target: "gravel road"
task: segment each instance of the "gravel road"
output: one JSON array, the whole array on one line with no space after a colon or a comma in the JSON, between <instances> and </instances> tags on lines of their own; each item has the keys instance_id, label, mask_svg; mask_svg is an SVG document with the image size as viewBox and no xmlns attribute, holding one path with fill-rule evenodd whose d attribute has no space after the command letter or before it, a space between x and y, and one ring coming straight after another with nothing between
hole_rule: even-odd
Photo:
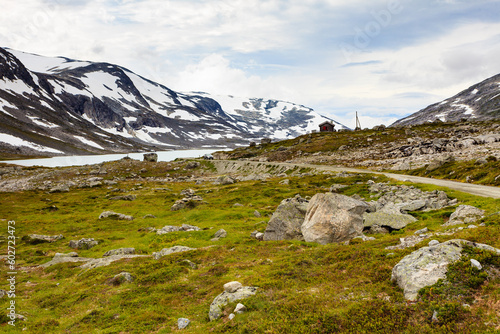
<instances>
[{"instance_id":1,"label":"gravel road","mask_svg":"<svg viewBox=\"0 0 500 334\"><path fill-rule=\"evenodd\" d=\"M453 181L429 178L415 176L387 173L377 172L369 170L343 167L337 167L320 165L268 162L244 161L240 161L224 160L228 163L233 163L237 165L254 165L256 166L265 164L270 166L275 165L304 168L310 168L322 171L342 172L359 173L366 173L384 175L390 178L400 181L406 181L425 184L430 184L455 190L474 195L485 197L496 198L494 199L500 198L500 187L478 185Z\"/></svg>"}]
</instances>

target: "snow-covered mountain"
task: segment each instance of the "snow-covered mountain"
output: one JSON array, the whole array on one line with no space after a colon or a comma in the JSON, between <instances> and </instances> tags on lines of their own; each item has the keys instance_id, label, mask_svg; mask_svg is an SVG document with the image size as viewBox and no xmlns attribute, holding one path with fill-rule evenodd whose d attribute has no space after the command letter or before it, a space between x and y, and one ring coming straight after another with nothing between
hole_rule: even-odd
<instances>
[{"instance_id":1,"label":"snow-covered mountain","mask_svg":"<svg viewBox=\"0 0 500 334\"><path fill-rule=\"evenodd\" d=\"M98 63L74 60L62 57L50 58L0 47L0 150L11 153L34 154L75 154L121 152L186 148L227 147L247 144L251 141L263 138L282 139L294 137L317 129L319 124L329 119L318 114L310 108L288 102L273 100L240 98L231 96L212 96L206 93L180 93L142 77L122 67L107 63Z\"/></svg>"},{"instance_id":2,"label":"snow-covered mountain","mask_svg":"<svg viewBox=\"0 0 500 334\"><path fill-rule=\"evenodd\" d=\"M500 118L500 74L474 85L454 96L441 102L432 105L394 123L390 126L397 126L414 125L439 120L445 122L455 122L464 119L468 119L480 121L496 119Z\"/></svg>"}]
</instances>

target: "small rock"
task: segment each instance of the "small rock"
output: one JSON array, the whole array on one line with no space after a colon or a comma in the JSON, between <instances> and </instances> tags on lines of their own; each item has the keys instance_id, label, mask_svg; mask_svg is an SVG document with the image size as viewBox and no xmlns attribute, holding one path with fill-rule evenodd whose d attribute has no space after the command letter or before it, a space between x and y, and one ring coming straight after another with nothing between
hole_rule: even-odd
<instances>
[{"instance_id":1,"label":"small rock","mask_svg":"<svg viewBox=\"0 0 500 334\"><path fill-rule=\"evenodd\" d=\"M187 259L182 260L181 262L186 264L192 269L197 269L197 265L193 262Z\"/></svg>"},{"instance_id":2,"label":"small rock","mask_svg":"<svg viewBox=\"0 0 500 334\"><path fill-rule=\"evenodd\" d=\"M470 225L469 224L468 229L474 229L479 228L475 225Z\"/></svg>"},{"instance_id":3,"label":"small rock","mask_svg":"<svg viewBox=\"0 0 500 334\"><path fill-rule=\"evenodd\" d=\"M441 244L440 243L438 240L433 240L429 242L428 246L431 247Z\"/></svg>"},{"instance_id":4,"label":"small rock","mask_svg":"<svg viewBox=\"0 0 500 334\"><path fill-rule=\"evenodd\" d=\"M221 229L217 231L214 235L214 239L226 238L227 236L227 232L223 229Z\"/></svg>"},{"instance_id":5,"label":"small rock","mask_svg":"<svg viewBox=\"0 0 500 334\"><path fill-rule=\"evenodd\" d=\"M124 195L122 196L116 196L109 199L112 200L117 200L132 201L136 200L137 196L135 195Z\"/></svg>"},{"instance_id":6,"label":"small rock","mask_svg":"<svg viewBox=\"0 0 500 334\"><path fill-rule=\"evenodd\" d=\"M152 162L157 162L158 160L158 154L154 153L147 153L143 155L143 161Z\"/></svg>"},{"instance_id":7,"label":"small rock","mask_svg":"<svg viewBox=\"0 0 500 334\"><path fill-rule=\"evenodd\" d=\"M432 322L438 322L438 316L437 318L438 314L438 313L436 310L433 312L432 319L431 318Z\"/></svg>"},{"instance_id":8,"label":"small rock","mask_svg":"<svg viewBox=\"0 0 500 334\"><path fill-rule=\"evenodd\" d=\"M216 320L221 317L223 307L232 302L248 298L255 294L258 288L245 286L246 287L241 287L236 291L232 293L225 291L217 296L213 301L211 305L210 304L209 317L210 321Z\"/></svg>"},{"instance_id":9,"label":"small rock","mask_svg":"<svg viewBox=\"0 0 500 334\"><path fill-rule=\"evenodd\" d=\"M264 240L264 233L259 232L259 234L258 232L255 236L256 239L261 241Z\"/></svg>"},{"instance_id":10,"label":"small rock","mask_svg":"<svg viewBox=\"0 0 500 334\"><path fill-rule=\"evenodd\" d=\"M191 322L190 321L189 319L185 318L179 318L178 321L178 329L181 330L187 328Z\"/></svg>"},{"instance_id":11,"label":"small rock","mask_svg":"<svg viewBox=\"0 0 500 334\"><path fill-rule=\"evenodd\" d=\"M229 293L233 293L235 292L243 286L240 282L235 281L231 281L233 282L225 283L223 287L225 291Z\"/></svg>"},{"instance_id":12,"label":"small rock","mask_svg":"<svg viewBox=\"0 0 500 334\"><path fill-rule=\"evenodd\" d=\"M150 219L157 218L157 217L151 214L148 214L144 216L143 219Z\"/></svg>"},{"instance_id":13,"label":"small rock","mask_svg":"<svg viewBox=\"0 0 500 334\"><path fill-rule=\"evenodd\" d=\"M244 205L239 203L235 203L234 205L233 203L233 207L243 207Z\"/></svg>"},{"instance_id":14,"label":"small rock","mask_svg":"<svg viewBox=\"0 0 500 334\"><path fill-rule=\"evenodd\" d=\"M288 185L290 184L290 180L289 179L285 179L281 181L278 183L281 185Z\"/></svg>"},{"instance_id":15,"label":"small rock","mask_svg":"<svg viewBox=\"0 0 500 334\"><path fill-rule=\"evenodd\" d=\"M200 167L200 162L194 161L190 161L190 163L189 161L185 167L185 169L195 169L199 167Z\"/></svg>"},{"instance_id":16,"label":"small rock","mask_svg":"<svg viewBox=\"0 0 500 334\"><path fill-rule=\"evenodd\" d=\"M90 249L97 245L98 245L98 241L96 241L92 238L83 238L77 241L75 240L71 240L69 244L69 246L70 248L81 249L85 250Z\"/></svg>"},{"instance_id":17,"label":"small rock","mask_svg":"<svg viewBox=\"0 0 500 334\"><path fill-rule=\"evenodd\" d=\"M56 253L54 256L54 258L59 257L59 258L68 257L78 257L78 254L75 252L72 252L68 253Z\"/></svg>"},{"instance_id":18,"label":"small rock","mask_svg":"<svg viewBox=\"0 0 500 334\"><path fill-rule=\"evenodd\" d=\"M69 192L70 190L69 186L65 184L64 184L51 188L49 191L49 193L58 193Z\"/></svg>"},{"instance_id":19,"label":"small rock","mask_svg":"<svg viewBox=\"0 0 500 334\"><path fill-rule=\"evenodd\" d=\"M164 256L179 252L183 252L193 250L195 250L195 248L191 248L184 246L174 246L170 248L165 248L163 249L159 252L154 252L152 253L152 257L157 260Z\"/></svg>"},{"instance_id":20,"label":"small rock","mask_svg":"<svg viewBox=\"0 0 500 334\"><path fill-rule=\"evenodd\" d=\"M30 244L34 245L42 243L52 243L64 238L62 234L60 235L48 236L50 235L43 235L32 234L25 236L21 239L29 244Z\"/></svg>"},{"instance_id":21,"label":"small rock","mask_svg":"<svg viewBox=\"0 0 500 334\"><path fill-rule=\"evenodd\" d=\"M111 211L105 211L100 214L99 219L110 218L112 218L120 220L132 220L135 219L131 216L126 215L118 213Z\"/></svg>"},{"instance_id":22,"label":"small rock","mask_svg":"<svg viewBox=\"0 0 500 334\"><path fill-rule=\"evenodd\" d=\"M231 320L235 318L235 314L233 313L231 313L228 317L229 320Z\"/></svg>"},{"instance_id":23,"label":"small rock","mask_svg":"<svg viewBox=\"0 0 500 334\"><path fill-rule=\"evenodd\" d=\"M415 231L414 234L424 234L429 232L428 228L426 226L426 228L419 230Z\"/></svg>"},{"instance_id":24,"label":"small rock","mask_svg":"<svg viewBox=\"0 0 500 334\"><path fill-rule=\"evenodd\" d=\"M239 314L241 314L247 311L247 307L244 305L240 303L238 303L234 311L234 313Z\"/></svg>"},{"instance_id":25,"label":"small rock","mask_svg":"<svg viewBox=\"0 0 500 334\"><path fill-rule=\"evenodd\" d=\"M469 260L471 261L471 265L475 268L479 270L482 270L482 266L479 261L478 261L474 259Z\"/></svg>"},{"instance_id":26,"label":"small rock","mask_svg":"<svg viewBox=\"0 0 500 334\"><path fill-rule=\"evenodd\" d=\"M466 205L460 205L452 214L448 222L443 225L445 226L449 226L466 223L473 223L478 220L484 217L485 211L472 206Z\"/></svg>"},{"instance_id":27,"label":"small rock","mask_svg":"<svg viewBox=\"0 0 500 334\"><path fill-rule=\"evenodd\" d=\"M258 218L262 217L261 213L256 210L254 212L254 216Z\"/></svg>"},{"instance_id":28,"label":"small rock","mask_svg":"<svg viewBox=\"0 0 500 334\"><path fill-rule=\"evenodd\" d=\"M135 254L135 248L119 248L121 249L116 249L108 251L102 256L105 257L106 257L114 255L124 255Z\"/></svg>"},{"instance_id":29,"label":"small rock","mask_svg":"<svg viewBox=\"0 0 500 334\"><path fill-rule=\"evenodd\" d=\"M116 286L120 285L124 283L130 283L134 281L134 278L130 273L126 272L121 272L120 274L116 275L112 278L108 280L107 280L106 284L114 286Z\"/></svg>"}]
</instances>

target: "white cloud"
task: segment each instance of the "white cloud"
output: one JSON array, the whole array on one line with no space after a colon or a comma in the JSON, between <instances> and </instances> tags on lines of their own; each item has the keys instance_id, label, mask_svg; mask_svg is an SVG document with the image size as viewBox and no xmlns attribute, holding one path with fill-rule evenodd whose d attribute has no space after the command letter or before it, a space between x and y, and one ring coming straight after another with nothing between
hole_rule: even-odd
<instances>
[{"instance_id":1,"label":"white cloud","mask_svg":"<svg viewBox=\"0 0 500 334\"><path fill-rule=\"evenodd\" d=\"M402 117L449 96L500 71L497 58L500 53L500 19L484 6L495 2L484 0L474 2L443 0L410 1L404 0L211 0L201 1L179 0L20 0L3 2L0 14L0 45L49 56L65 56L78 59L115 63L176 90L192 91L196 90L243 96L276 98L310 106L319 112L345 121L347 126L354 126L354 112L359 110L363 123L372 124L379 120L385 124L396 117ZM345 67L346 59L338 45L352 43L356 29L365 29L378 20L372 14L389 10L391 3L401 4L403 11L391 15L390 21L377 32L366 46L354 50L351 61L358 65Z\"/></svg>"}]
</instances>

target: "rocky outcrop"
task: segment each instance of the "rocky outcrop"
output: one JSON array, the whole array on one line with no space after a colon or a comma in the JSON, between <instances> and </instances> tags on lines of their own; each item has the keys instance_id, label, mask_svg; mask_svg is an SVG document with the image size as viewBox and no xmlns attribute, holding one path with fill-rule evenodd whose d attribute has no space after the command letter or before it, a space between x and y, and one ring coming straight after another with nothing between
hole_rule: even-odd
<instances>
[{"instance_id":1,"label":"rocky outcrop","mask_svg":"<svg viewBox=\"0 0 500 334\"><path fill-rule=\"evenodd\" d=\"M238 282L231 282L224 285L224 292L218 295L210 305L209 316L210 321L219 319L222 314L223 307L232 302L248 298L255 294L258 288L254 287L244 286Z\"/></svg>"},{"instance_id":2,"label":"rocky outcrop","mask_svg":"<svg viewBox=\"0 0 500 334\"><path fill-rule=\"evenodd\" d=\"M471 224L484 217L485 211L472 206L466 205L459 205L456 211L452 213L448 222L443 225L446 226L451 226L461 224Z\"/></svg>"},{"instance_id":3,"label":"rocky outcrop","mask_svg":"<svg viewBox=\"0 0 500 334\"><path fill-rule=\"evenodd\" d=\"M449 264L454 262L460 259L464 245L494 252L500 255L500 250L487 245L456 239L432 246L422 248L405 257L393 268L391 280L404 290L404 295L407 300L416 300L418 296L418 291L424 287L433 285L440 279L445 279Z\"/></svg>"},{"instance_id":4,"label":"rocky outcrop","mask_svg":"<svg viewBox=\"0 0 500 334\"><path fill-rule=\"evenodd\" d=\"M401 213L405 214L411 211L425 211L442 209L442 208L455 205L459 202L455 199L449 199L446 193L438 190L429 192L425 192L413 186L400 185L391 185L383 183L379 183L371 182L370 188L370 192L380 198L374 203L377 212L383 212L401 214Z\"/></svg>"},{"instance_id":5,"label":"rocky outcrop","mask_svg":"<svg viewBox=\"0 0 500 334\"><path fill-rule=\"evenodd\" d=\"M278 207L271 218L264 233L263 240L267 241L274 240L304 240L301 228L305 218L307 207L309 202L299 195L294 196L296 197L283 200Z\"/></svg>"},{"instance_id":6,"label":"rocky outcrop","mask_svg":"<svg viewBox=\"0 0 500 334\"><path fill-rule=\"evenodd\" d=\"M342 195L331 193L325 194L316 194L309 203L304 222L301 229L305 241L310 242L316 242L322 244L347 241L362 234L363 228L363 214L368 209L368 205L361 201Z\"/></svg>"}]
</instances>

